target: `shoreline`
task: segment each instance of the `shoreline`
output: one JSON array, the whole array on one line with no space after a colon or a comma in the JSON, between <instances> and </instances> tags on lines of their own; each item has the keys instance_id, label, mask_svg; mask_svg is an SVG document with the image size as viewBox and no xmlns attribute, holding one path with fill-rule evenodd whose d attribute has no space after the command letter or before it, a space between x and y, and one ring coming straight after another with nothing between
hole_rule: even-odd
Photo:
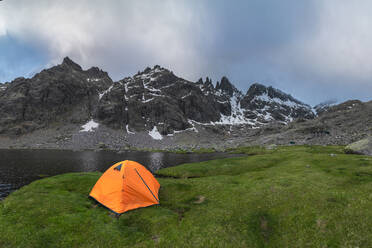
<instances>
[{"instance_id":1,"label":"shoreline","mask_svg":"<svg viewBox=\"0 0 372 248\"><path fill-rule=\"evenodd\" d=\"M3 166L9 160L17 160L17 158L21 158L20 162L13 164L12 168L1 166L0 171L0 201L6 198L10 193L19 189L33 181L52 176L75 172L79 173L95 171L103 171L107 168L98 164L110 164L114 161L121 161L127 159L136 161L140 160L149 169L154 173L158 170L169 167L185 163L189 163L237 157L248 156L243 153L208 151L210 150L196 150L188 152L184 151L166 151L152 150L154 151L136 150L119 151L111 150L96 150L88 149L77 151L79 150L44 149L38 148L26 149L8 148L6 149L0 149L0 153L4 159L0 161ZM95 164L93 171L91 167L80 167L79 162L81 158L89 158L93 159L88 159L89 163ZM31 171L27 174L27 178L22 175L15 176L16 171L26 169ZM45 163L39 159L35 159L33 154L37 154L36 157L45 157L48 161ZM57 161L64 161L65 158L69 158L62 164ZM153 156L160 159L152 161ZM60 169L61 164L62 165L68 169ZM75 161L71 168L71 160ZM48 155L53 153L52 157Z\"/></svg>"},{"instance_id":2,"label":"shoreline","mask_svg":"<svg viewBox=\"0 0 372 248\"><path fill-rule=\"evenodd\" d=\"M58 123L51 124L48 128L39 129L29 133L17 136L16 135L10 136L0 135L0 149L47 149L81 151L88 150L108 150L116 152L135 151L157 151L166 152L187 153L203 150L209 152L213 151L220 152L239 147L252 146L291 145L347 145L367 137L370 132L370 125L365 125L360 129L354 122L346 123L342 126L332 125L328 125L326 132L317 132L321 120L314 120L306 122L292 122L287 125L280 125L277 123L268 124L259 128L252 128L246 125L204 125L195 123L193 129L176 132L174 134L153 136L150 131L128 132L124 129L113 129L104 125L100 125L96 128L89 131L82 131L82 126L77 124L70 124L62 125ZM356 126L350 130L345 128L345 126Z\"/></svg>"},{"instance_id":3,"label":"shoreline","mask_svg":"<svg viewBox=\"0 0 372 248\"><path fill-rule=\"evenodd\" d=\"M24 147L9 147L7 148L0 148L0 150L20 150L31 151L36 150L34 151L42 150L61 151L82 152L86 151L95 152L106 152L119 153L117 154L128 152L147 152L156 153L154 152L163 153L184 154L199 154L212 153L210 154L217 153L230 153L226 150L216 150L203 148L198 150L170 150L148 149L128 149L124 150L104 149L90 149L92 148L77 149L73 150L73 149L64 148L58 149L60 148L46 147L37 147L39 148L31 147L26 148Z\"/></svg>"},{"instance_id":4,"label":"shoreline","mask_svg":"<svg viewBox=\"0 0 372 248\"><path fill-rule=\"evenodd\" d=\"M124 130L116 129L112 129L106 126L102 125L92 131L86 132L81 132L81 126L70 124L68 125L36 130L27 134L16 136L0 136L0 149L46 149L69 150L96 150L129 151L147 151L190 152L203 149L221 151L244 144L247 134L233 134L224 127L215 128L211 131L212 127L208 127L200 125L196 132L192 130L187 130L171 135L161 136L161 139L154 139L149 133L144 131L134 133L128 133ZM244 132L249 133L255 130L245 129Z\"/></svg>"}]
</instances>

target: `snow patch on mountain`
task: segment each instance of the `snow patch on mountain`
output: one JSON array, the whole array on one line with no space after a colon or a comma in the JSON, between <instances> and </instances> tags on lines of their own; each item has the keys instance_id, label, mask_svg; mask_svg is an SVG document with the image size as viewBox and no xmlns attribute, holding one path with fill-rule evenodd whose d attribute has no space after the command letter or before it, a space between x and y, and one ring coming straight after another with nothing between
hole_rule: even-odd
<instances>
[{"instance_id":1,"label":"snow patch on mountain","mask_svg":"<svg viewBox=\"0 0 372 248\"><path fill-rule=\"evenodd\" d=\"M127 123L126 128L126 132L129 134L135 134L135 133L130 131L129 129L129 125Z\"/></svg>"},{"instance_id":2,"label":"snow patch on mountain","mask_svg":"<svg viewBox=\"0 0 372 248\"><path fill-rule=\"evenodd\" d=\"M99 99L101 99L106 93L110 92L113 87L113 85L111 86L106 90L101 93L99 93Z\"/></svg>"},{"instance_id":3,"label":"snow patch on mountain","mask_svg":"<svg viewBox=\"0 0 372 248\"><path fill-rule=\"evenodd\" d=\"M312 109L315 114L319 114L325 111L329 108L333 106L338 104L338 101L335 99L330 99L332 100L328 100L316 105Z\"/></svg>"},{"instance_id":4,"label":"snow patch on mountain","mask_svg":"<svg viewBox=\"0 0 372 248\"><path fill-rule=\"evenodd\" d=\"M143 100L142 99L142 103L146 103L151 101L155 99L153 98L149 98L151 99Z\"/></svg>"},{"instance_id":5,"label":"snow patch on mountain","mask_svg":"<svg viewBox=\"0 0 372 248\"><path fill-rule=\"evenodd\" d=\"M234 93L232 97L230 98L231 114L230 116L225 115L221 114L221 118L218 122L214 122L214 124L227 125L232 125L247 124L254 125L253 121L244 117L244 110L241 108L240 103L240 96L238 93Z\"/></svg>"},{"instance_id":6,"label":"snow patch on mountain","mask_svg":"<svg viewBox=\"0 0 372 248\"><path fill-rule=\"evenodd\" d=\"M99 123L95 122L92 118L91 120L87 122L87 123L80 127L83 129L79 131L81 132L91 132L99 126Z\"/></svg>"},{"instance_id":7,"label":"snow patch on mountain","mask_svg":"<svg viewBox=\"0 0 372 248\"><path fill-rule=\"evenodd\" d=\"M162 140L163 138L159 131L158 131L156 126L154 126L152 130L147 133L154 139L157 140Z\"/></svg>"},{"instance_id":8,"label":"snow patch on mountain","mask_svg":"<svg viewBox=\"0 0 372 248\"><path fill-rule=\"evenodd\" d=\"M283 101L282 99L275 97L274 98L270 97L267 93L264 93L264 94L257 96L256 95L252 101L261 101L265 102L278 104L287 106L291 108L304 108L311 109L310 107L304 104L297 103L288 99L289 100ZM278 90L277 90L278 92L280 91Z\"/></svg>"},{"instance_id":9,"label":"snow patch on mountain","mask_svg":"<svg viewBox=\"0 0 372 248\"><path fill-rule=\"evenodd\" d=\"M87 78L87 82L97 82L103 79L99 78Z\"/></svg>"}]
</instances>

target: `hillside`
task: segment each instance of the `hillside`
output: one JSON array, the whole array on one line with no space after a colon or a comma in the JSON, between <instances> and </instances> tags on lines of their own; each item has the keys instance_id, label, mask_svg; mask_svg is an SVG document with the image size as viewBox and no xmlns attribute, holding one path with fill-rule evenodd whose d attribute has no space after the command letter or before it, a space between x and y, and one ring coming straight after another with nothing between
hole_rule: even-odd
<instances>
[{"instance_id":1,"label":"hillside","mask_svg":"<svg viewBox=\"0 0 372 248\"><path fill-rule=\"evenodd\" d=\"M288 144L292 141L298 144L326 144L345 145L360 140L372 134L372 101L367 102L363 102L356 100L352 100L336 105L334 105L324 110L315 118L311 120L297 120L283 127L268 127L261 129L255 140L251 140L252 144Z\"/></svg>"}]
</instances>

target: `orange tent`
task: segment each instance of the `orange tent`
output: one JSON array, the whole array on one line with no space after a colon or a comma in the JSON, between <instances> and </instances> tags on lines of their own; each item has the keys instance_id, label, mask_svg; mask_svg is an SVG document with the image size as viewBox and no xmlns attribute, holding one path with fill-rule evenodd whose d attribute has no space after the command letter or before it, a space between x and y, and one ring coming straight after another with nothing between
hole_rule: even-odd
<instances>
[{"instance_id":1,"label":"orange tent","mask_svg":"<svg viewBox=\"0 0 372 248\"><path fill-rule=\"evenodd\" d=\"M117 214L123 213L129 210L152 205L159 204L158 192L160 187L160 185L153 175L147 169L137 162L127 160L119 162L110 167L99 179L91 191L89 195L97 201Z\"/></svg>"}]
</instances>

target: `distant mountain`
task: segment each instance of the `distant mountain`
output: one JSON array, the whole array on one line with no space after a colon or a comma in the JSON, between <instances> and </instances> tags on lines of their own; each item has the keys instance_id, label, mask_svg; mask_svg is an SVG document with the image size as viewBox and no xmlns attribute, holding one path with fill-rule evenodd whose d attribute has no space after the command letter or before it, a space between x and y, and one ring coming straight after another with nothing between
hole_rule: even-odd
<instances>
[{"instance_id":1,"label":"distant mountain","mask_svg":"<svg viewBox=\"0 0 372 248\"><path fill-rule=\"evenodd\" d=\"M311 119L315 117L309 105L305 104L294 98L292 96L272 87L266 87L260 84L253 84L249 89L244 97L241 102L241 106L245 109L246 116L250 118L261 118L260 120L267 122L272 120L285 122L289 122L296 118Z\"/></svg>"},{"instance_id":2,"label":"distant mountain","mask_svg":"<svg viewBox=\"0 0 372 248\"><path fill-rule=\"evenodd\" d=\"M266 127L260 130L260 135L251 140L251 144L288 144L293 141L297 144L308 144L327 145L331 144L336 145L345 145L365 138L371 136L372 126L372 101L366 102L362 102L358 100L350 100L348 101L334 105L325 104L326 109L313 119L305 121L298 120L293 122L288 125L276 129L272 127L266 129Z\"/></svg>"},{"instance_id":3,"label":"distant mountain","mask_svg":"<svg viewBox=\"0 0 372 248\"><path fill-rule=\"evenodd\" d=\"M289 95L271 87L253 83L245 95L240 91L225 77L214 86L209 78L195 82L191 82L178 77L168 70L158 65L116 82L111 80L107 73L96 67L84 70L77 64L70 59L66 57L61 64L42 71L30 79L20 78L0 86L0 133L11 134L20 134L46 127L65 123L82 124L86 123L103 124L112 128L123 129L128 132L137 131L144 131L159 132L164 135L188 129L195 130L193 125L244 125L248 128L256 128L273 122L287 123L296 118L311 119L315 117L310 106L303 103Z\"/></svg>"},{"instance_id":4,"label":"distant mountain","mask_svg":"<svg viewBox=\"0 0 372 248\"><path fill-rule=\"evenodd\" d=\"M337 104L337 100L330 100L323 102L314 106L314 110L315 110L317 115L319 115L327 111L330 107L335 105Z\"/></svg>"}]
</instances>

